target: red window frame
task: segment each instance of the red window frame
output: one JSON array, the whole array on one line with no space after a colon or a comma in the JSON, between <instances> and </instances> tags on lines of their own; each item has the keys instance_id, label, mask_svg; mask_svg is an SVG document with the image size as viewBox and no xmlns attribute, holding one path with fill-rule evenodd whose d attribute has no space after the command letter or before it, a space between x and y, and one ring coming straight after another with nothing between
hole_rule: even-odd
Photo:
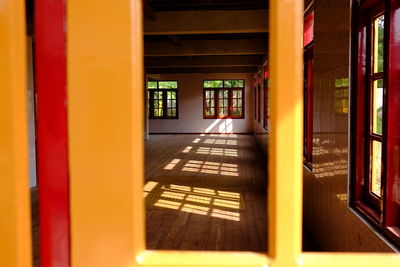
<instances>
[{"instance_id":1,"label":"red window frame","mask_svg":"<svg viewBox=\"0 0 400 267\"><path fill-rule=\"evenodd\" d=\"M261 111L262 113L261 104L261 73L258 73L257 92L257 120L261 125L262 118Z\"/></svg>"},{"instance_id":2,"label":"red window frame","mask_svg":"<svg viewBox=\"0 0 400 267\"><path fill-rule=\"evenodd\" d=\"M400 70L399 64L400 60L400 38L393 34L400 28L400 21L395 19L400 16L400 3L396 1L382 1L370 0L359 4L355 9L354 16L352 48L352 79L351 142L351 188L351 200L350 205L359 213L379 232L383 235L394 245L400 248L400 206L398 202L400 198L399 182L400 170L400 124L398 120L400 113L400 78L398 74ZM385 17L384 25L383 72L373 72L373 30L372 21L383 13ZM382 135L371 133L372 84L379 79L383 79ZM371 140L378 140L382 145L381 190L380 197L371 192Z\"/></svg>"},{"instance_id":3,"label":"red window frame","mask_svg":"<svg viewBox=\"0 0 400 267\"><path fill-rule=\"evenodd\" d=\"M257 74L256 73L254 74L253 89L254 96L253 99L254 115L254 120L257 120L257 86L258 82L257 78Z\"/></svg>"},{"instance_id":4,"label":"red window frame","mask_svg":"<svg viewBox=\"0 0 400 267\"><path fill-rule=\"evenodd\" d=\"M245 119L245 80L241 79L228 79L224 80L203 80L203 119ZM221 116L219 115L221 107L219 104L221 99L220 96L222 91L227 91L227 116ZM210 88L204 87L204 81L222 81L223 86L221 87ZM233 115L234 108L232 103L236 100L239 102L241 99L241 107L242 111L241 115ZM243 81L243 87L225 87L225 81L233 81L231 80L239 81L237 80ZM213 105L215 114L213 115L207 115L206 108L207 110L207 100L212 99L214 106ZM207 92L213 92L214 98L210 97L207 97ZM234 91L240 92L241 96L242 97L238 97L238 95L234 96ZM222 108L225 108L224 104Z\"/></svg>"},{"instance_id":5,"label":"red window frame","mask_svg":"<svg viewBox=\"0 0 400 267\"><path fill-rule=\"evenodd\" d=\"M268 125L269 117L269 106L270 108L268 96L269 90L268 85L269 75L268 64L267 62L264 66L264 106L264 127L267 131L269 128L269 123Z\"/></svg>"},{"instance_id":6,"label":"red window frame","mask_svg":"<svg viewBox=\"0 0 400 267\"><path fill-rule=\"evenodd\" d=\"M304 111L303 140L303 159L304 165L311 169L312 167L312 160L313 138L313 36L314 16L314 12L312 11L307 15L305 16L304 29L304 101L303 99L304 106L303 113Z\"/></svg>"}]
</instances>

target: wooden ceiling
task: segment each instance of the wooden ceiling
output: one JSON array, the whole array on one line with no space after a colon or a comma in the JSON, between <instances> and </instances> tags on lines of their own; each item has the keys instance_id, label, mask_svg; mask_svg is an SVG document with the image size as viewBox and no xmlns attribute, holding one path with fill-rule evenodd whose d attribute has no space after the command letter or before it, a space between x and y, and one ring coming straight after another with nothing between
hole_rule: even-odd
<instances>
[{"instance_id":1,"label":"wooden ceiling","mask_svg":"<svg viewBox=\"0 0 400 267\"><path fill-rule=\"evenodd\" d=\"M214 72L218 73L241 72L254 72L266 56L268 40L268 0L144 0L144 25L145 65L146 73L152 74L173 73L187 73Z\"/></svg>"},{"instance_id":2,"label":"wooden ceiling","mask_svg":"<svg viewBox=\"0 0 400 267\"><path fill-rule=\"evenodd\" d=\"M268 0L144 0L156 11L172 11L195 10L233 10L264 9L268 8Z\"/></svg>"}]
</instances>

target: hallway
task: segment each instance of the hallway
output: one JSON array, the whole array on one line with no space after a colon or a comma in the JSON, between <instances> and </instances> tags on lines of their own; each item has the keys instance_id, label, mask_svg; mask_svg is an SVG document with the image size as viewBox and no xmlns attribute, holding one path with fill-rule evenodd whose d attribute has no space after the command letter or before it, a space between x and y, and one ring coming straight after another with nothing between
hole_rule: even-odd
<instances>
[{"instance_id":1,"label":"hallway","mask_svg":"<svg viewBox=\"0 0 400 267\"><path fill-rule=\"evenodd\" d=\"M146 158L145 177L146 229L147 249L180 250L266 251L267 247L266 218L266 173L263 155L259 149L252 135L220 134L177 134L172 135L151 135L150 140L145 143Z\"/></svg>"}]
</instances>

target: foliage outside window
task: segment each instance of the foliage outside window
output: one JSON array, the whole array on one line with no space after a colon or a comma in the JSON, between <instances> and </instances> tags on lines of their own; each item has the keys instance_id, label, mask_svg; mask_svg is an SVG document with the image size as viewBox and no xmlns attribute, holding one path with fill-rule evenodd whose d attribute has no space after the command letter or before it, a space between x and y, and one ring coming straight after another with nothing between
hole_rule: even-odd
<instances>
[{"instance_id":1,"label":"foliage outside window","mask_svg":"<svg viewBox=\"0 0 400 267\"><path fill-rule=\"evenodd\" d=\"M203 82L203 117L206 118L244 118L244 80L207 80Z\"/></svg>"},{"instance_id":2,"label":"foliage outside window","mask_svg":"<svg viewBox=\"0 0 400 267\"><path fill-rule=\"evenodd\" d=\"M178 119L178 81L149 81L147 85L148 91L148 103L149 101L148 109L149 119Z\"/></svg>"}]
</instances>

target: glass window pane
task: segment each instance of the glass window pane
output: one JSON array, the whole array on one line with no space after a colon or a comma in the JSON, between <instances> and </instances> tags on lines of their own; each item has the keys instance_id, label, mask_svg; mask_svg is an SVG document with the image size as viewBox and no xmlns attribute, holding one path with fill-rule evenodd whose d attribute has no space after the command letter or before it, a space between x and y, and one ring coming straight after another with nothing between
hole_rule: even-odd
<instances>
[{"instance_id":1,"label":"glass window pane","mask_svg":"<svg viewBox=\"0 0 400 267\"><path fill-rule=\"evenodd\" d=\"M203 83L203 87L206 88L222 88L223 86L223 81L221 80L207 80L209 81L204 81Z\"/></svg>"},{"instance_id":2,"label":"glass window pane","mask_svg":"<svg viewBox=\"0 0 400 267\"><path fill-rule=\"evenodd\" d=\"M148 81L148 88L151 89L157 89L157 81Z\"/></svg>"},{"instance_id":3,"label":"glass window pane","mask_svg":"<svg viewBox=\"0 0 400 267\"><path fill-rule=\"evenodd\" d=\"M382 133L382 127L383 105L383 80L381 79L373 82L373 92L372 101L373 99L372 108L372 116L373 114L372 123L372 131L373 133L381 135Z\"/></svg>"},{"instance_id":4,"label":"glass window pane","mask_svg":"<svg viewBox=\"0 0 400 267\"><path fill-rule=\"evenodd\" d=\"M227 88L240 88L244 87L244 85L243 80L225 80L224 83L224 87Z\"/></svg>"},{"instance_id":5,"label":"glass window pane","mask_svg":"<svg viewBox=\"0 0 400 267\"><path fill-rule=\"evenodd\" d=\"M375 73L383 71L384 59L384 15L382 15L374 20L373 24L374 32L374 42L373 40L374 46L374 68L373 68Z\"/></svg>"},{"instance_id":6,"label":"glass window pane","mask_svg":"<svg viewBox=\"0 0 400 267\"><path fill-rule=\"evenodd\" d=\"M372 145L371 164L371 192L380 197L381 195L381 177L382 169L381 171L382 163L382 146L381 142L376 141L372 141Z\"/></svg>"},{"instance_id":7,"label":"glass window pane","mask_svg":"<svg viewBox=\"0 0 400 267\"><path fill-rule=\"evenodd\" d=\"M159 81L159 89L176 89L178 88L177 81Z\"/></svg>"},{"instance_id":8,"label":"glass window pane","mask_svg":"<svg viewBox=\"0 0 400 267\"><path fill-rule=\"evenodd\" d=\"M229 88L233 87L232 86L232 80L225 80L224 83L224 87Z\"/></svg>"}]
</instances>

